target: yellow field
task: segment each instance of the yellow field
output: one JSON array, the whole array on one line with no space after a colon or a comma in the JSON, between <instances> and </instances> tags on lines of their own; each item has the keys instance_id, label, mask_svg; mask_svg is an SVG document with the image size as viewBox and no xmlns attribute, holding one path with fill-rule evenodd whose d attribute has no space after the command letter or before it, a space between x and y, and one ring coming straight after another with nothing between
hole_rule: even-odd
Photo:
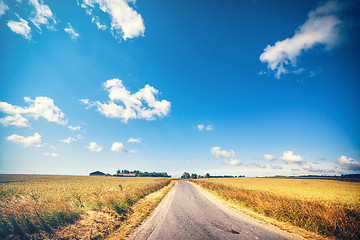
<instances>
[{"instance_id":1,"label":"yellow field","mask_svg":"<svg viewBox=\"0 0 360 240\"><path fill-rule=\"evenodd\" d=\"M360 203L359 199L360 189L360 183L344 182L331 180L311 179L266 178L226 178L224 179L200 179L192 181L220 197L237 205L244 207L262 215L268 217L284 222L288 222L295 226L329 237L334 237L338 239L360 239Z\"/></svg>"},{"instance_id":2,"label":"yellow field","mask_svg":"<svg viewBox=\"0 0 360 240\"><path fill-rule=\"evenodd\" d=\"M24 238L39 232L51 232L58 227L67 225L75 222L80 219L83 214L89 212L99 212L108 213L116 219L123 220L129 212L130 207L140 199L149 194L169 184L170 180L162 178L132 178L110 177L68 176L12 175L0 175L0 238L13 238L17 237ZM113 228L119 225L114 221L113 225L106 228Z\"/></svg>"},{"instance_id":3,"label":"yellow field","mask_svg":"<svg viewBox=\"0 0 360 240\"><path fill-rule=\"evenodd\" d=\"M222 178L220 179L209 179L209 181L245 189L267 191L287 195L304 199L315 200L322 199L320 200L337 201L348 204L355 203L360 203L360 182L343 182L334 180L312 179L300 179L278 178Z\"/></svg>"}]
</instances>

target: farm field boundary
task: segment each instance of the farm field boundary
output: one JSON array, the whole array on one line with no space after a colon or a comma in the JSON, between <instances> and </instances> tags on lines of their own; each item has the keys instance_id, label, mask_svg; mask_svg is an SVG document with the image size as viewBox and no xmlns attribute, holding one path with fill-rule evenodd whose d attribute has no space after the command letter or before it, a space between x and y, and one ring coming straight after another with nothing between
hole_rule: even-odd
<instances>
[{"instance_id":1,"label":"farm field boundary","mask_svg":"<svg viewBox=\"0 0 360 240\"><path fill-rule=\"evenodd\" d=\"M303 199L273 192L257 190L251 190L237 187L226 184L215 183L210 180L190 180L195 183L204 190L216 196L220 199L227 205L240 211L250 216L276 226L283 230L296 234L309 239L325 239L329 238L344 239L359 239L360 234L359 230L360 220L360 208L359 204L344 204L340 202L332 201L323 201L320 199L315 200Z\"/></svg>"}]
</instances>

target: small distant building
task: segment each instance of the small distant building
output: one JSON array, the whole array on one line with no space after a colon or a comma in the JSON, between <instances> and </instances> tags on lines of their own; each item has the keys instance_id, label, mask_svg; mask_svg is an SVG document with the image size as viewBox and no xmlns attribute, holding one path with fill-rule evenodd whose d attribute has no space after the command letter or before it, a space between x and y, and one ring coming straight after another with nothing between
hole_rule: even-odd
<instances>
[{"instance_id":1,"label":"small distant building","mask_svg":"<svg viewBox=\"0 0 360 240\"><path fill-rule=\"evenodd\" d=\"M90 176L103 176L106 174L104 173L99 171L95 171L95 172L90 173Z\"/></svg>"}]
</instances>

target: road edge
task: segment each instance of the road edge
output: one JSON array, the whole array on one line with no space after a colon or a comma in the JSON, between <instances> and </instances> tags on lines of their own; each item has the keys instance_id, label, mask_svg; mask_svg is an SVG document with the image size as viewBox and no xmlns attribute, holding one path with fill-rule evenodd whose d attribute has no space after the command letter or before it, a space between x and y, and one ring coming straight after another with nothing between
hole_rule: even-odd
<instances>
[{"instance_id":1,"label":"road edge","mask_svg":"<svg viewBox=\"0 0 360 240\"><path fill-rule=\"evenodd\" d=\"M202 188L198 185L192 182L188 181L191 184L205 197L210 201L216 205L225 212L237 218L239 218L263 228L271 231L288 238L295 240L304 240L305 238L301 236L294 233L291 233L284 230L280 229L276 226L272 225L261 220L255 218L244 213L239 211L239 209L234 208L233 204L231 204L223 199L220 198L205 189Z\"/></svg>"},{"instance_id":2,"label":"road edge","mask_svg":"<svg viewBox=\"0 0 360 240\"><path fill-rule=\"evenodd\" d=\"M171 183L155 192L152 193L146 196L142 199L137 202L132 208L133 214L130 215L128 219L127 219L114 231L108 235L105 239L130 239L134 233L154 212L158 207L162 201L166 198L168 194L173 188L175 184L172 180Z\"/></svg>"},{"instance_id":3,"label":"road edge","mask_svg":"<svg viewBox=\"0 0 360 240\"><path fill-rule=\"evenodd\" d=\"M129 237L130 239L134 240L138 239L140 240L145 239L149 239L148 238L164 218L171 204L173 198L172 198L176 191L176 189L178 185L177 181L175 181L174 185L171 189L156 207L154 211L143 221Z\"/></svg>"}]
</instances>

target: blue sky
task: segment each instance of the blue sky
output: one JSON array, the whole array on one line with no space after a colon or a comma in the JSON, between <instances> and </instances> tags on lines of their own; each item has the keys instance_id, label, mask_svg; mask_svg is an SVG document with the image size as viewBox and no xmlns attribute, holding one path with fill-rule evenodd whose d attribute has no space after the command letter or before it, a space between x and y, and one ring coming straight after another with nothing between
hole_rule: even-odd
<instances>
[{"instance_id":1,"label":"blue sky","mask_svg":"<svg viewBox=\"0 0 360 240\"><path fill-rule=\"evenodd\" d=\"M85 175L96 170L113 173L118 169L149 171L165 171L176 177L185 171L216 175L225 174L255 176L360 173L360 116L359 75L360 36L359 1L277 1L273 0L243 1L171 1L81 0L77 1L23 0L0 0L0 125L0 173L73 174Z\"/></svg>"}]
</instances>

